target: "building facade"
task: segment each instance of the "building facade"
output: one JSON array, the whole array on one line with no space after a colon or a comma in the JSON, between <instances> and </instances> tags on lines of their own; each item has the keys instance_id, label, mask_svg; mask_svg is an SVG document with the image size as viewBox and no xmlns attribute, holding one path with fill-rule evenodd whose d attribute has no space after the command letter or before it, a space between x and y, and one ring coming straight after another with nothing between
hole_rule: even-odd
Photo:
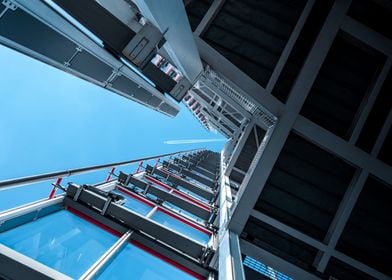
<instances>
[{"instance_id":1,"label":"building facade","mask_svg":"<svg viewBox=\"0 0 392 280\"><path fill-rule=\"evenodd\" d=\"M182 101L206 129L218 131L229 140L221 155L209 155L218 163L212 176L202 168L192 169L198 161L191 157L181 158L153 167L146 167L143 179L153 176L169 184L168 179L211 184L207 192L193 189L215 213L214 221L204 216L203 231L210 232L214 240L212 247L183 246L182 241L166 244L175 248L195 259L181 264L202 277L266 279L391 279L392 194L391 141L392 108L391 81L392 37L390 32L392 9L389 1L368 0L294 1L245 0L159 1L150 0L86 1L77 2L57 0L37 1L11 0L0 4L0 43L171 116L179 112L175 101ZM148 182L126 181L125 175L118 174L120 187L127 188L129 184L145 190ZM189 220L198 208L182 209L191 213ZM76 202L67 191L68 201ZM69 186L76 192L80 186ZM95 212L103 207L93 206Z\"/></svg>"}]
</instances>

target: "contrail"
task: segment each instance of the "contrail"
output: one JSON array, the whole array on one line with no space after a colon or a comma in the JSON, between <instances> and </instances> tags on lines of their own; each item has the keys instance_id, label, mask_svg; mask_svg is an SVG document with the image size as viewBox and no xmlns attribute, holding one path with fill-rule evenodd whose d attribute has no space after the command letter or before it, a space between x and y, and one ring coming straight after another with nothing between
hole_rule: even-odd
<instances>
[{"instance_id":1,"label":"contrail","mask_svg":"<svg viewBox=\"0 0 392 280\"><path fill-rule=\"evenodd\" d=\"M192 144L199 143L216 142L222 142L227 140L225 139L220 138L218 139L197 139L179 140L170 140L164 141L164 144L172 144L170 145L179 144Z\"/></svg>"}]
</instances>

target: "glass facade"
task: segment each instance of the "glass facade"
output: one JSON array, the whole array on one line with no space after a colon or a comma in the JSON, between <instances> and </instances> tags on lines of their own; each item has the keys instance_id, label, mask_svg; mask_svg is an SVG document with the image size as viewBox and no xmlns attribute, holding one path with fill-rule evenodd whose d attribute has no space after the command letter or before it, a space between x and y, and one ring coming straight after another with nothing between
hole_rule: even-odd
<instances>
[{"instance_id":1,"label":"glass facade","mask_svg":"<svg viewBox=\"0 0 392 280\"><path fill-rule=\"evenodd\" d=\"M294 279L260 262L248 256L246 256L243 263L244 265L269 278L273 280L294 280Z\"/></svg>"},{"instance_id":2,"label":"glass facade","mask_svg":"<svg viewBox=\"0 0 392 280\"><path fill-rule=\"evenodd\" d=\"M155 212L151 218L155 221L169 228L186 236L203 244L207 244L209 240L210 236L206 233L199 230L163 212L159 210Z\"/></svg>"},{"instance_id":3,"label":"glass facade","mask_svg":"<svg viewBox=\"0 0 392 280\"><path fill-rule=\"evenodd\" d=\"M66 210L62 210L34 221L15 228L0 234L0 243L69 276L73 278L78 278L103 254L117 241L117 237L101 229Z\"/></svg>"},{"instance_id":4,"label":"glass facade","mask_svg":"<svg viewBox=\"0 0 392 280\"><path fill-rule=\"evenodd\" d=\"M157 280L174 279L185 280L198 279L193 276L171 264L155 256L132 244L127 244L114 258L97 278L98 280L135 279L148 280L152 279Z\"/></svg>"},{"instance_id":5,"label":"glass facade","mask_svg":"<svg viewBox=\"0 0 392 280\"><path fill-rule=\"evenodd\" d=\"M65 192L57 190L57 194L64 194L54 200L48 197L53 187L52 180L30 185L5 189L0 192L0 212L22 205L26 207L3 213L0 228L0 255L11 258L11 263L17 267L24 259L12 259L10 249L74 279L79 278L88 271L93 271L94 279L204 279L210 272L205 260L211 258L214 252L212 248L214 231L209 221L213 214L210 202L182 187L168 182L165 178L160 178L161 183L156 176L147 172L147 168L141 166L131 183L130 175L123 173L119 175L113 174L110 183L105 183L108 177L107 170L91 176L69 176L60 183ZM37 263L28 261L28 271L41 271ZM14 270L7 270L5 277L13 279ZM0 263L0 278L4 276ZM76 181L84 183L67 184ZM42 273L55 273L50 270ZM151 187L152 182L156 188ZM96 184L90 185L95 180Z\"/></svg>"}]
</instances>

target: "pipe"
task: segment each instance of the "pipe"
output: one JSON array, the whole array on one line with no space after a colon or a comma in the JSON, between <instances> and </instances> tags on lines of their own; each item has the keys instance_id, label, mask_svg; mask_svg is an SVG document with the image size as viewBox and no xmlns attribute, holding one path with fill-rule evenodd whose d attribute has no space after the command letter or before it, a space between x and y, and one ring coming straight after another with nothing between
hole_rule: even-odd
<instances>
[{"instance_id":1,"label":"pipe","mask_svg":"<svg viewBox=\"0 0 392 280\"><path fill-rule=\"evenodd\" d=\"M191 152L196 151L201 149L193 149L189 150L176 152L154 156L147 157L131 160L111 163L86 167L67 170L53 172L30 176L1 181L0 182L0 189L2 188L19 185L29 184L37 182L44 181L61 177L68 177L72 175L87 173L111 167L115 167L127 165L141 161L145 161L162 157L170 156L186 152Z\"/></svg>"}]
</instances>

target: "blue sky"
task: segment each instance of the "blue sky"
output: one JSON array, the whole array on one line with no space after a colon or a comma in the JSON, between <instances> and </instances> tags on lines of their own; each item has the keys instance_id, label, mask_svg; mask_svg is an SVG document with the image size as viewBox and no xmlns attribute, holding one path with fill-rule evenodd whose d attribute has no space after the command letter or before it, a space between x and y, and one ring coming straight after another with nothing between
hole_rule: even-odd
<instances>
[{"instance_id":1,"label":"blue sky","mask_svg":"<svg viewBox=\"0 0 392 280\"><path fill-rule=\"evenodd\" d=\"M0 96L0 180L47 172L125 160L188 149L205 147L219 152L222 148L225 142L177 145L163 144L168 140L185 139L224 138L219 134L212 133L205 130L185 107L181 104L182 109L176 118L168 117L92 84L0 45L0 81L1 85Z\"/></svg>"}]
</instances>

